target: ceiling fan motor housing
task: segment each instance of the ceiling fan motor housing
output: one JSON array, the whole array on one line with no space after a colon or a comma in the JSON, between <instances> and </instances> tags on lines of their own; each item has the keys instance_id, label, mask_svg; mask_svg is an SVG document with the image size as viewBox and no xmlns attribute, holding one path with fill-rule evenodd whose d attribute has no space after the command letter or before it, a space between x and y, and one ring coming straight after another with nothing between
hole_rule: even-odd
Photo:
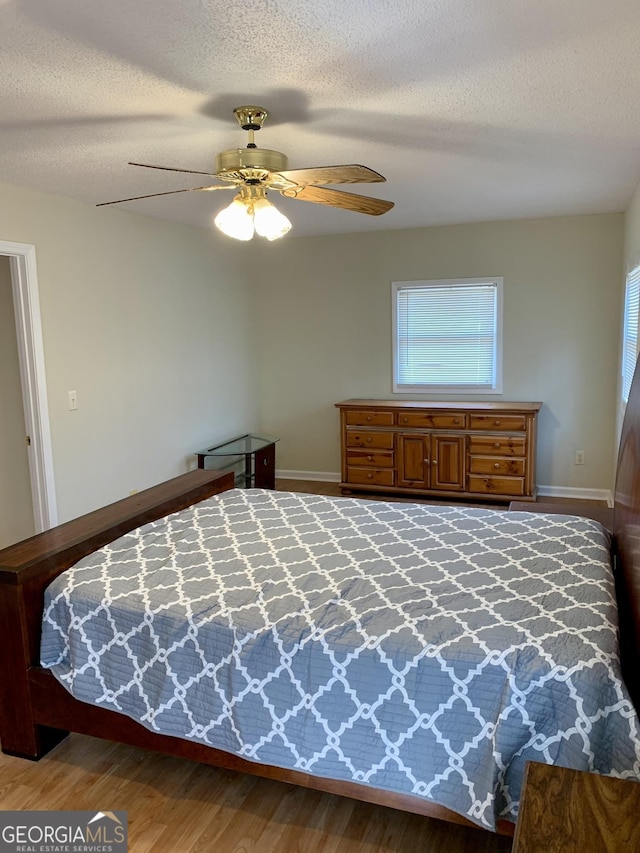
<instances>
[{"instance_id":1,"label":"ceiling fan motor housing","mask_svg":"<svg viewBox=\"0 0 640 853\"><path fill-rule=\"evenodd\" d=\"M226 175L233 175L246 169L270 172L280 172L288 169L288 159L283 153L273 150L258 148L239 148L222 151L216 157L216 174L222 178Z\"/></svg>"}]
</instances>

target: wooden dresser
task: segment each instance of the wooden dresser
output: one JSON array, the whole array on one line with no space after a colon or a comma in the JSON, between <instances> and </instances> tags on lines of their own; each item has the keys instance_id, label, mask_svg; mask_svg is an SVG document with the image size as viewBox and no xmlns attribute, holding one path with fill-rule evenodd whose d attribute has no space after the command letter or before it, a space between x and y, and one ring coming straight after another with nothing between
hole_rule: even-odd
<instances>
[{"instance_id":1,"label":"wooden dresser","mask_svg":"<svg viewBox=\"0 0 640 853\"><path fill-rule=\"evenodd\" d=\"M394 493L427 494L443 497L470 497L508 501L516 497L527 502L536 499L535 464L537 414L542 404L522 402L458 403L352 399L335 404L340 411L341 425L341 488L346 491L363 490Z\"/></svg>"}]
</instances>

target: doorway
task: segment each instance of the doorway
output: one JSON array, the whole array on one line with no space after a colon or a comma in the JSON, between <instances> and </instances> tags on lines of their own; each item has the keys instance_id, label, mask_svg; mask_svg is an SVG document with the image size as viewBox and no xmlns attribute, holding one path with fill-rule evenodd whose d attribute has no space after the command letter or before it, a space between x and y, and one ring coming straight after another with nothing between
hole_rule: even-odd
<instances>
[{"instance_id":1,"label":"doorway","mask_svg":"<svg viewBox=\"0 0 640 853\"><path fill-rule=\"evenodd\" d=\"M12 291L10 262L8 257L0 256L0 398L2 402L0 409L0 549L35 534L35 526L31 490L25 426Z\"/></svg>"},{"instance_id":2,"label":"doorway","mask_svg":"<svg viewBox=\"0 0 640 853\"><path fill-rule=\"evenodd\" d=\"M13 528L12 541L18 541L26 535L43 531L57 524L57 517L53 473L53 463L49 423L35 251L34 245L0 241L0 264L1 308L3 328L7 329L13 317L13 332L1 351L7 366L7 374L3 381L7 388L12 389L7 401L13 411L3 414L1 440L19 441L20 450L15 451L15 465L5 457L1 471L3 491L11 490L16 509L11 511ZM5 529L0 528L0 536L6 539L9 535ZM11 543L0 541L0 547ZM24 480L25 474L28 478L28 485Z\"/></svg>"}]
</instances>

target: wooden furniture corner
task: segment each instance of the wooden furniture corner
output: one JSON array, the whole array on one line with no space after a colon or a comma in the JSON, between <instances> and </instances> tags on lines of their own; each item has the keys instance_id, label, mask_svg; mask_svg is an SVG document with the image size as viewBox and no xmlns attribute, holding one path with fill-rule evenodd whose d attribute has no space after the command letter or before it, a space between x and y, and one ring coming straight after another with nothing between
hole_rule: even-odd
<instances>
[{"instance_id":1,"label":"wooden furniture corner","mask_svg":"<svg viewBox=\"0 0 640 853\"><path fill-rule=\"evenodd\" d=\"M529 762L526 767L522 794L512 853L624 853L640 850L640 782L633 780L625 780L533 762Z\"/></svg>"}]
</instances>

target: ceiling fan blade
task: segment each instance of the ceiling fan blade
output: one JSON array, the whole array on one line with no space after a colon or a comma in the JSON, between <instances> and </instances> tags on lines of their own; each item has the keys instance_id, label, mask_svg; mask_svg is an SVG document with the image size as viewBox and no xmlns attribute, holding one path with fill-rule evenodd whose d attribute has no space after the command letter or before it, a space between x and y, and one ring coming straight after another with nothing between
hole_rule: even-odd
<instances>
[{"instance_id":1,"label":"ceiling fan blade","mask_svg":"<svg viewBox=\"0 0 640 853\"><path fill-rule=\"evenodd\" d=\"M212 177L217 177L216 173L207 172L184 169L139 163L135 162L130 162L127 164L147 168L191 174L206 175Z\"/></svg>"},{"instance_id":2,"label":"ceiling fan blade","mask_svg":"<svg viewBox=\"0 0 640 853\"><path fill-rule=\"evenodd\" d=\"M329 184L383 182L387 179L373 170L361 165L353 164L349 165L330 166L282 171L277 174L288 180L300 185L324 185Z\"/></svg>"},{"instance_id":3,"label":"ceiling fan blade","mask_svg":"<svg viewBox=\"0 0 640 853\"><path fill-rule=\"evenodd\" d=\"M394 206L393 202L321 187L303 187L294 189L281 191L283 196L305 201L329 205L369 215L380 215L388 211Z\"/></svg>"},{"instance_id":4,"label":"ceiling fan blade","mask_svg":"<svg viewBox=\"0 0 640 853\"><path fill-rule=\"evenodd\" d=\"M97 204L96 207L111 205L131 201L173 194L196 191L212 191L222 189L233 189L233 185L212 185L214 186L209 186L190 188L163 192L139 196Z\"/></svg>"}]
</instances>

